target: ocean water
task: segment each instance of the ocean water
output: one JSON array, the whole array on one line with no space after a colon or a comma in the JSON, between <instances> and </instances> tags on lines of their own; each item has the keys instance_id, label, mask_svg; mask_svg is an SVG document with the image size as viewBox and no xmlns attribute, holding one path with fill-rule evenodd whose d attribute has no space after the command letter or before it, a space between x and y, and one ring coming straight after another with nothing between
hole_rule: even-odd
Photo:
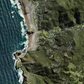
<instances>
[{"instance_id":1,"label":"ocean water","mask_svg":"<svg viewBox=\"0 0 84 84\"><path fill-rule=\"evenodd\" d=\"M23 50L23 52L25 51L28 46L28 36L26 34L27 25L26 25L23 15L21 8L21 6L18 0L0 0L0 84L22 84L23 78L21 75L23 73L21 69L17 70L14 67L15 59L12 58L14 58L12 54L16 51L19 50Z\"/></svg>"}]
</instances>

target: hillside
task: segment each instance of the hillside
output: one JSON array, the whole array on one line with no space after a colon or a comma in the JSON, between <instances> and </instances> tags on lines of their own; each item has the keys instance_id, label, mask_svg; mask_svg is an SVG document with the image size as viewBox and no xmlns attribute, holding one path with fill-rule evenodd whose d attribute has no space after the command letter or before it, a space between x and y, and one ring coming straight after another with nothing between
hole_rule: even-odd
<instances>
[{"instance_id":1,"label":"hillside","mask_svg":"<svg viewBox=\"0 0 84 84\"><path fill-rule=\"evenodd\" d=\"M34 15L36 16L35 18L35 22L37 25L38 30L40 31L37 36L38 40L36 40L37 42L38 48L37 46L36 50L29 50L26 55L22 58L21 57L21 61L18 65L17 68L21 67L24 72L24 78L25 76L24 83L25 84L84 84L84 67L83 69L84 63L84 24L84 1L82 0L30 0L34 5L38 5L37 6L35 9Z\"/></svg>"}]
</instances>

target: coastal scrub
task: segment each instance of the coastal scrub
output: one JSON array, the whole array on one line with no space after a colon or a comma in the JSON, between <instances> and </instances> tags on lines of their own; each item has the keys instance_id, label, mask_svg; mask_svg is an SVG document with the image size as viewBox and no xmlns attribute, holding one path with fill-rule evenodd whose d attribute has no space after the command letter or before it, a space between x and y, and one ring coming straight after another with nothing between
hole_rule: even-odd
<instances>
[{"instance_id":1,"label":"coastal scrub","mask_svg":"<svg viewBox=\"0 0 84 84\"><path fill-rule=\"evenodd\" d=\"M82 0L78 1L80 0L63 0L52 0L54 1L48 0L31 0L33 4L34 3L38 2L39 3L37 7L35 8L37 23L38 30L41 32L37 35L38 40L34 40L34 42L31 41L30 43L32 43L36 42L38 45L36 49L34 50L29 49L23 58L20 58L21 60L17 66L17 68L21 67L24 72L24 84L29 84L27 83L34 84L83 84L84 82L84 67L83 69L84 63L84 38L84 31L83 24L82 24L84 21L83 16L84 18L83 9L83 4ZM36 35L35 32L39 32L37 31L36 30L33 35ZM80 23L82 25L79 25ZM31 38L32 39L34 36ZM30 46L33 44L29 45Z\"/></svg>"}]
</instances>

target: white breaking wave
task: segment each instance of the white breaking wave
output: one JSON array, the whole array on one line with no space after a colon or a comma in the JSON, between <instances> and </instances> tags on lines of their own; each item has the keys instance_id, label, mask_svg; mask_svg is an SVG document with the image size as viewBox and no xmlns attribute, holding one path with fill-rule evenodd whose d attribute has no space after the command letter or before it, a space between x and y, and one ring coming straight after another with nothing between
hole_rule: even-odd
<instances>
[{"instance_id":1,"label":"white breaking wave","mask_svg":"<svg viewBox=\"0 0 84 84\"><path fill-rule=\"evenodd\" d=\"M14 7L14 9L16 4L14 0L10 0L11 4L12 4L11 7Z\"/></svg>"},{"instance_id":2,"label":"white breaking wave","mask_svg":"<svg viewBox=\"0 0 84 84\"><path fill-rule=\"evenodd\" d=\"M26 33L27 26L25 21L23 13L21 7L21 3L20 5L19 0L10 0L11 4L11 7L16 8L14 9L18 8L17 12L23 19L24 20L20 22L21 28L22 37L25 37L26 39L27 40L22 43L18 43L21 45L24 45L24 49L22 51L26 50L28 46L29 41L28 40L28 35ZM20 84L24 83L23 82L24 77L23 77L22 73L23 75L23 71L20 69L16 70L18 71L19 80ZM16 66L16 61L17 61L13 55L13 59L15 60L15 64ZM11 14L12 14L16 11L12 11ZM14 18L14 15L12 15L12 18ZM23 27L26 26L26 29Z\"/></svg>"},{"instance_id":3,"label":"white breaking wave","mask_svg":"<svg viewBox=\"0 0 84 84\"><path fill-rule=\"evenodd\" d=\"M23 21L21 21L20 23L22 30L21 28L22 36L24 36L26 32L26 30L25 32Z\"/></svg>"},{"instance_id":4,"label":"white breaking wave","mask_svg":"<svg viewBox=\"0 0 84 84\"><path fill-rule=\"evenodd\" d=\"M14 16L11 17L14 18Z\"/></svg>"},{"instance_id":5,"label":"white breaking wave","mask_svg":"<svg viewBox=\"0 0 84 84\"><path fill-rule=\"evenodd\" d=\"M13 14L15 11L10 12Z\"/></svg>"},{"instance_id":6,"label":"white breaking wave","mask_svg":"<svg viewBox=\"0 0 84 84\"><path fill-rule=\"evenodd\" d=\"M18 11L17 11L22 18L24 18L24 16L21 9L21 4L20 6L19 0L10 0L11 4L12 4L11 7L16 8L16 4L17 5ZM24 20L25 22L25 19Z\"/></svg>"},{"instance_id":7,"label":"white breaking wave","mask_svg":"<svg viewBox=\"0 0 84 84\"><path fill-rule=\"evenodd\" d=\"M24 45L24 49L22 51L26 50L28 46L28 35L26 34L26 30L24 28L24 24L23 21L20 22L21 26L22 30L21 28L22 36L23 38L25 35L26 41L22 43L20 43L20 45Z\"/></svg>"},{"instance_id":8,"label":"white breaking wave","mask_svg":"<svg viewBox=\"0 0 84 84\"><path fill-rule=\"evenodd\" d=\"M23 74L23 71L21 69L21 68L17 70L18 72L19 80L20 84L22 84L24 78L22 74Z\"/></svg>"},{"instance_id":9,"label":"white breaking wave","mask_svg":"<svg viewBox=\"0 0 84 84\"><path fill-rule=\"evenodd\" d=\"M27 40L24 42L22 42L26 45L23 46L27 49L29 41L28 43L28 37L27 33L25 37Z\"/></svg>"},{"instance_id":10,"label":"white breaking wave","mask_svg":"<svg viewBox=\"0 0 84 84\"><path fill-rule=\"evenodd\" d=\"M21 17L24 18L24 16L22 10L19 9L18 12Z\"/></svg>"}]
</instances>

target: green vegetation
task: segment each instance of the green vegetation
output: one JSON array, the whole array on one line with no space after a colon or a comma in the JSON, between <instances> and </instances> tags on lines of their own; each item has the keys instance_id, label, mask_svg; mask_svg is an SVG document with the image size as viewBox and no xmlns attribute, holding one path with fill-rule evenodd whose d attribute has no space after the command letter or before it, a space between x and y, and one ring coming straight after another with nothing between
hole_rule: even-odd
<instances>
[{"instance_id":1,"label":"green vegetation","mask_svg":"<svg viewBox=\"0 0 84 84\"><path fill-rule=\"evenodd\" d=\"M53 29L58 26L62 29L66 29L64 28L75 26L73 25L84 23L84 10L83 12L84 8L83 6L84 2L82 0L78 1L80 0L28 0L30 1L34 4L36 4L38 1L38 4L35 10L37 22L37 26L39 30L43 30L44 29L49 31L49 30Z\"/></svg>"},{"instance_id":2,"label":"green vegetation","mask_svg":"<svg viewBox=\"0 0 84 84\"><path fill-rule=\"evenodd\" d=\"M15 55L15 59L18 59L18 57L19 56Z\"/></svg>"},{"instance_id":3,"label":"green vegetation","mask_svg":"<svg viewBox=\"0 0 84 84\"><path fill-rule=\"evenodd\" d=\"M28 28L27 33L34 33L34 30L29 29Z\"/></svg>"},{"instance_id":4,"label":"green vegetation","mask_svg":"<svg viewBox=\"0 0 84 84\"><path fill-rule=\"evenodd\" d=\"M17 51L14 55L17 60L18 58L18 56L21 55L22 52L21 51Z\"/></svg>"},{"instance_id":5,"label":"green vegetation","mask_svg":"<svg viewBox=\"0 0 84 84\"><path fill-rule=\"evenodd\" d=\"M40 83L41 84L63 84L61 83L68 84L83 84L84 82L84 67L83 69L84 63L84 56L83 58L84 52L84 45L83 47L84 39L84 34L83 36L84 30L81 25L77 26L80 27L79 30L76 27L57 32L52 30L53 31L44 31L38 35L39 39L39 43L38 41L39 46L37 47L36 51L28 51L24 58L21 58L21 61L17 67L17 68L21 67L24 72L24 76L26 77L25 82L24 84L28 84L30 81L30 84L38 84L38 80ZM52 38L48 38L51 32L52 33L55 35ZM33 79L31 82L32 77Z\"/></svg>"},{"instance_id":6,"label":"green vegetation","mask_svg":"<svg viewBox=\"0 0 84 84\"><path fill-rule=\"evenodd\" d=\"M84 84L84 67L83 69L84 63L84 24L84 5L83 7L84 2L82 0L78 1L80 0L27 0L30 1L36 5L38 2L38 5L36 6L34 14L36 15L34 18L35 23L40 31L42 30L43 31L39 33L38 36L39 41L37 42L38 46L36 50L34 51L28 51L25 57L21 58L21 62L18 64L17 68L21 67L24 72L24 78L25 76L24 84ZM30 33L33 31L29 31Z\"/></svg>"},{"instance_id":7,"label":"green vegetation","mask_svg":"<svg viewBox=\"0 0 84 84\"><path fill-rule=\"evenodd\" d=\"M38 28L37 25L36 13L35 10L39 4L37 1L34 5L35 5L33 16L34 20L34 25L35 23L36 28Z\"/></svg>"}]
</instances>

